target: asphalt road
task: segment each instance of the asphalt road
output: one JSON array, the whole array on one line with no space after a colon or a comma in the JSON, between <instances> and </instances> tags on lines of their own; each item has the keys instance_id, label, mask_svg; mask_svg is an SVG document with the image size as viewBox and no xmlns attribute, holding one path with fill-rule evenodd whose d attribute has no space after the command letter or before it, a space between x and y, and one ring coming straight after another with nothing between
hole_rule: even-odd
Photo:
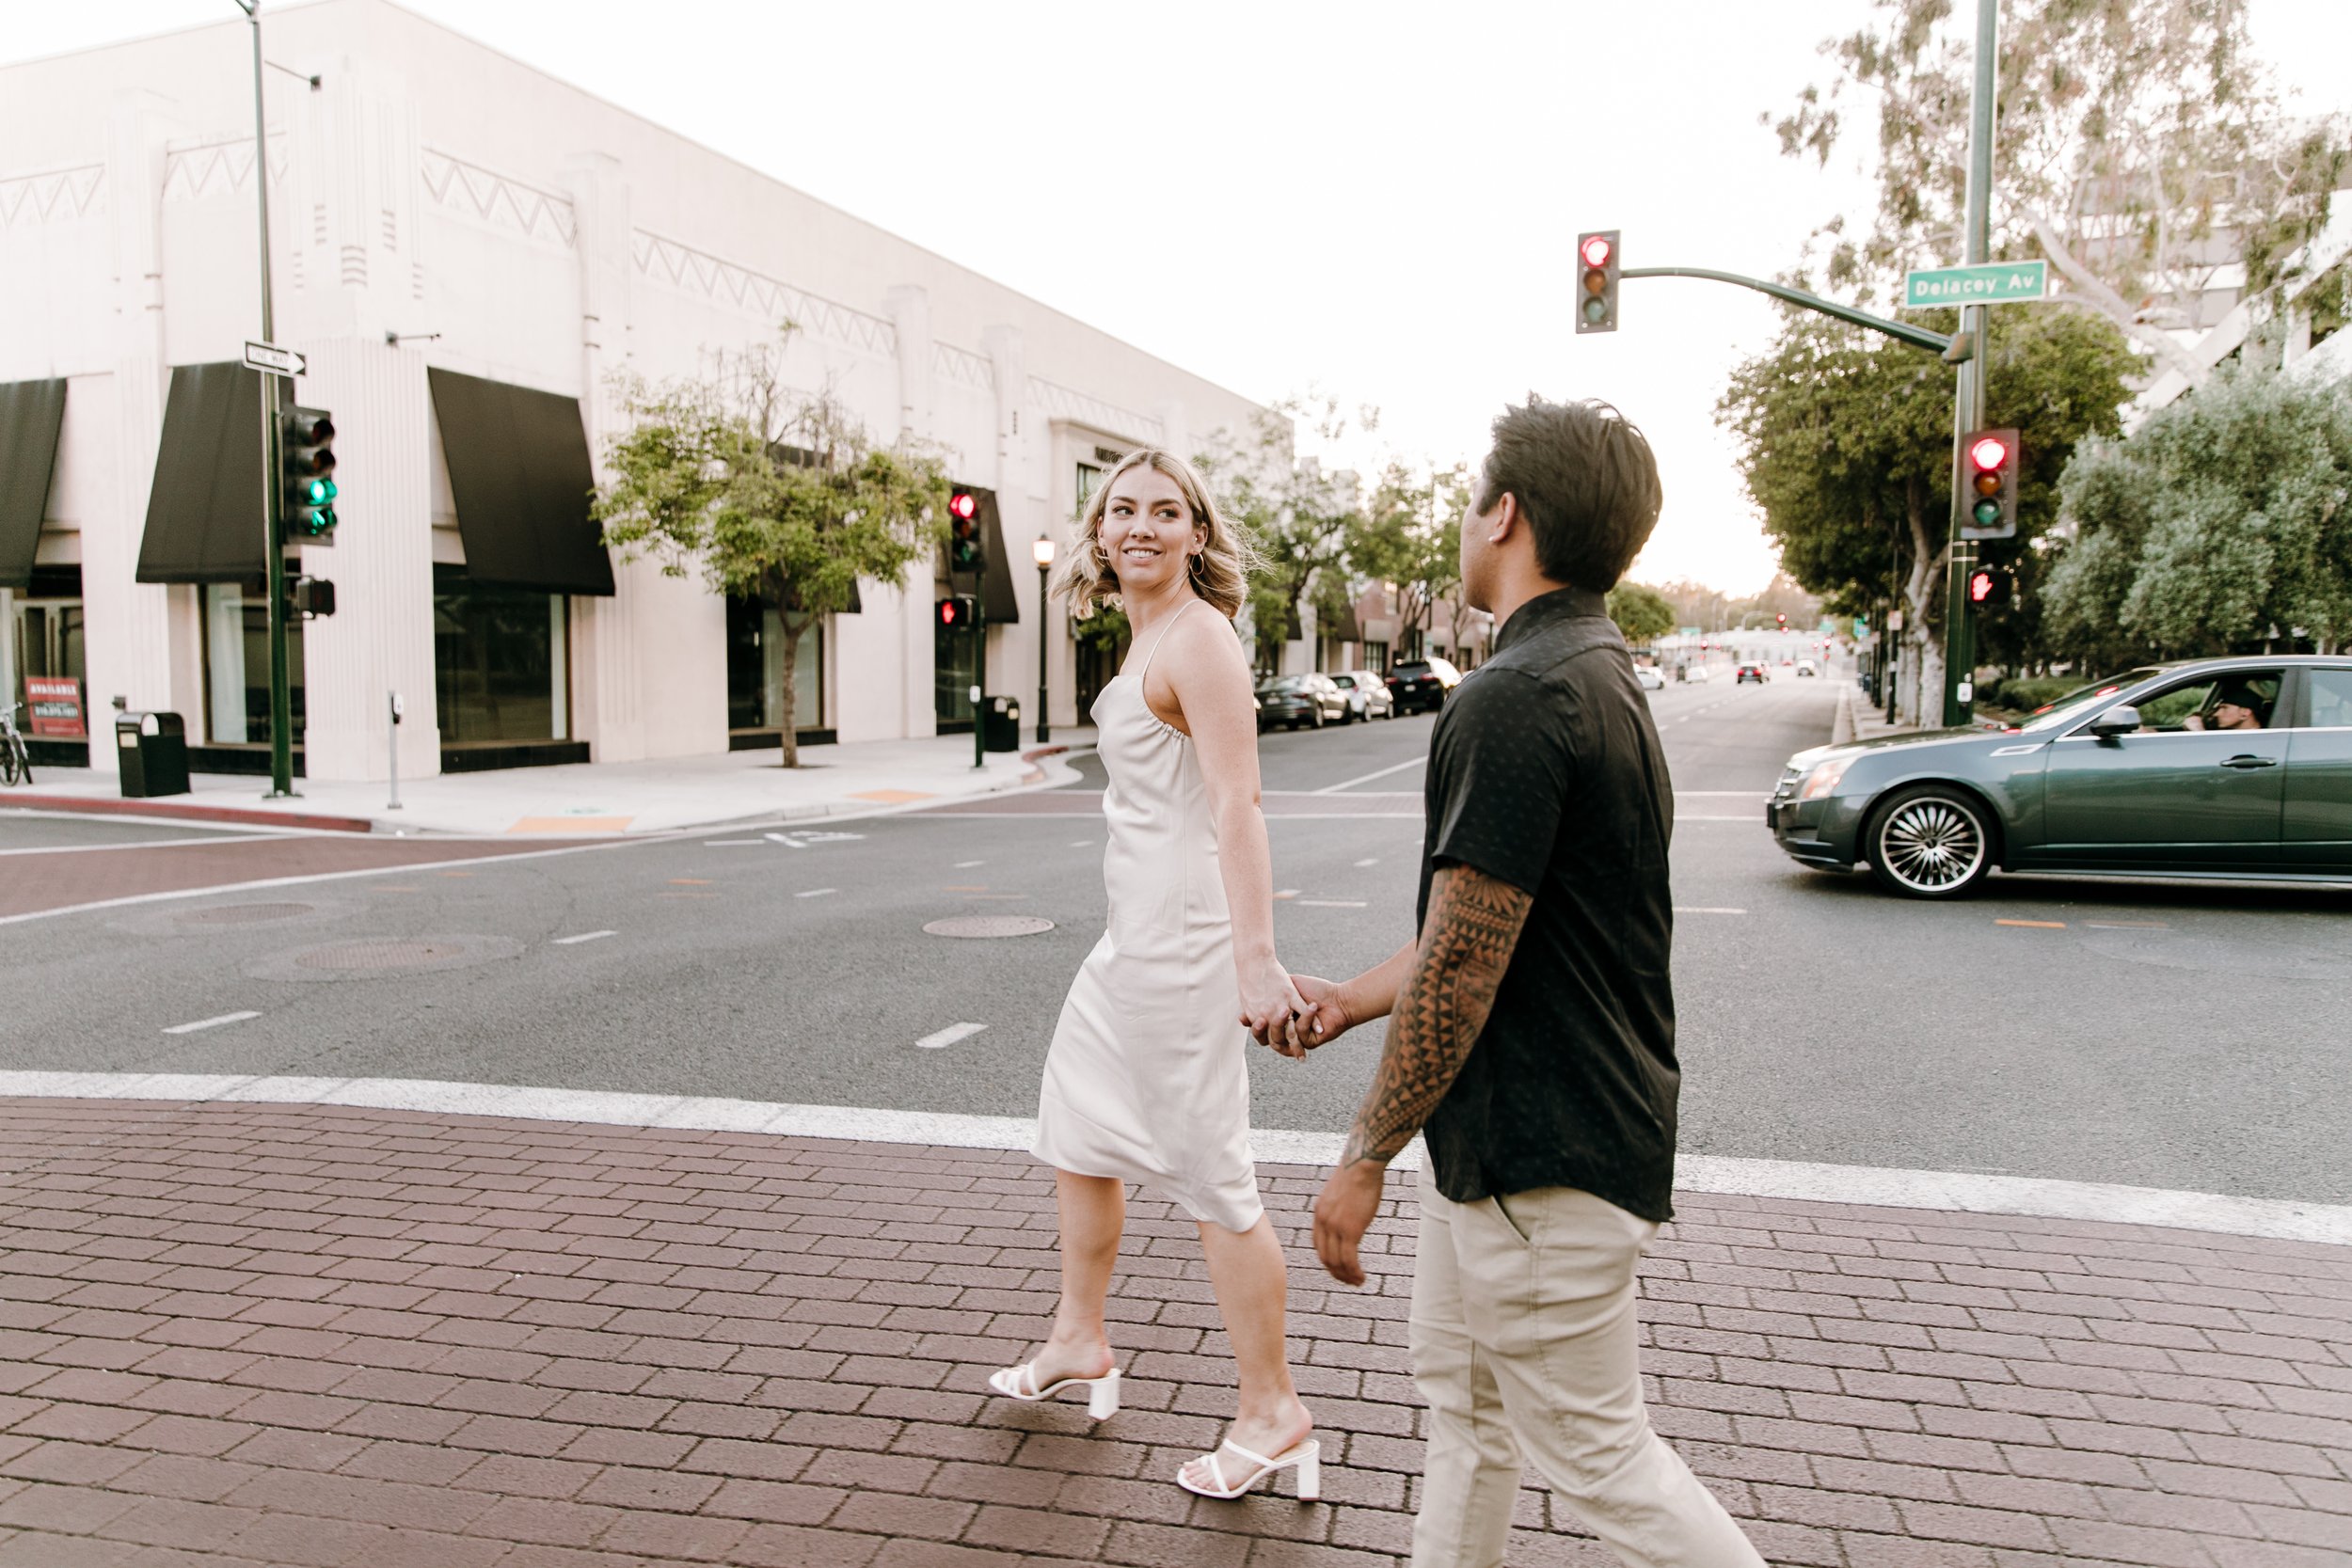
<instances>
[{"instance_id":1,"label":"asphalt road","mask_svg":"<svg viewBox=\"0 0 2352 1568\"><path fill-rule=\"evenodd\" d=\"M752 831L419 867L0 924L0 1067L449 1079L1026 1116L1064 988L1104 923L1097 772L1081 782L1064 790L811 830ZM1685 1149L1708 1154L2032 1175L2340 1202L2352 1201L2352 1097L2344 1088L2352 1004L2352 896L2343 893L2004 878L1959 905L1915 905L1788 862L1762 825L1762 800L1789 752L1827 738L1836 693L1830 681L1782 679L1766 687L1677 687L1652 696L1677 788L1676 890ZM1376 961L1408 937L1422 830L1418 791L1432 718L1265 736L1262 747L1285 961L1327 975ZM1379 1043L1370 1028L1298 1064L1259 1053L1252 1065L1257 1125L1336 1131L1346 1124ZM196 831L0 815L0 899L13 872L235 850L119 845L211 836ZM975 942L925 935L928 921L1012 913L1054 922L1042 935Z\"/></svg>"}]
</instances>

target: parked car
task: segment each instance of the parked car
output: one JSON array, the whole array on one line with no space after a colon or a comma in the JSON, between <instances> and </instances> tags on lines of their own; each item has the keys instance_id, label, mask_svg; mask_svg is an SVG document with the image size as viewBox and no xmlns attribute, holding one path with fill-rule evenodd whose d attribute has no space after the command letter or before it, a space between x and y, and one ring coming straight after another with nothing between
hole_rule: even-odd
<instances>
[{"instance_id":1,"label":"parked car","mask_svg":"<svg viewBox=\"0 0 2352 1568\"><path fill-rule=\"evenodd\" d=\"M1818 676L1818 670L1813 660L1807 658L1797 660L1795 667L1795 675L1800 678Z\"/></svg>"},{"instance_id":2,"label":"parked car","mask_svg":"<svg viewBox=\"0 0 2352 1568\"><path fill-rule=\"evenodd\" d=\"M1394 717L1394 702L1383 679L1371 671L1335 672L1329 677L1348 701L1344 721Z\"/></svg>"},{"instance_id":3,"label":"parked car","mask_svg":"<svg viewBox=\"0 0 2352 1568\"><path fill-rule=\"evenodd\" d=\"M1432 657L1394 662L1385 679L1396 713L1411 713L1439 708L1462 677L1460 672L1445 658Z\"/></svg>"},{"instance_id":4,"label":"parked car","mask_svg":"<svg viewBox=\"0 0 2352 1568\"><path fill-rule=\"evenodd\" d=\"M1318 728L1330 721L1344 721L1347 714L1347 699L1330 678L1317 673L1279 676L1260 683L1255 693L1260 706L1258 721L1261 730L1278 723L1295 730L1302 725Z\"/></svg>"},{"instance_id":5,"label":"parked car","mask_svg":"<svg viewBox=\"0 0 2352 1568\"><path fill-rule=\"evenodd\" d=\"M2257 656L2151 665L2076 689L2008 729L1956 729L1808 750L1790 758L1766 813L1779 845L1802 864L1841 871L1864 863L1885 889L1917 898L1953 897L1977 887L1993 869L2244 879L2352 880L2352 657Z\"/></svg>"},{"instance_id":6,"label":"parked car","mask_svg":"<svg viewBox=\"0 0 2352 1568\"><path fill-rule=\"evenodd\" d=\"M1768 678L1767 667L1759 663L1742 663L1737 668L1736 684L1744 684L1752 681L1757 684L1764 684Z\"/></svg>"},{"instance_id":7,"label":"parked car","mask_svg":"<svg viewBox=\"0 0 2352 1568\"><path fill-rule=\"evenodd\" d=\"M1648 665L1637 665L1635 669L1637 683L1643 690L1662 690L1666 683L1662 675L1656 667Z\"/></svg>"}]
</instances>

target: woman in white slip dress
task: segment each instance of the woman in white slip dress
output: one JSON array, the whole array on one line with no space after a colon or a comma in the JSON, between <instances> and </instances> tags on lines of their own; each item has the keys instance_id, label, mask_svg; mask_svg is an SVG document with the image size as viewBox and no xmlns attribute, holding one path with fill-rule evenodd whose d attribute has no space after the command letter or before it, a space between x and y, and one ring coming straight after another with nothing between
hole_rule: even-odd
<instances>
[{"instance_id":1,"label":"woman in white slip dress","mask_svg":"<svg viewBox=\"0 0 2352 1568\"><path fill-rule=\"evenodd\" d=\"M1123 1226L1126 1181L1143 1183L1170 1197L1196 1220L1239 1371L1239 1411L1222 1445L1181 1467L1179 1484L1207 1497L1236 1497L1266 1477L1292 1468L1302 1498L1319 1493L1319 1450L1285 1360L1284 1258L1260 1201L1248 1141L1249 1031L1302 1056L1294 1022L1305 1006L1274 956L1270 855L1259 799L1256 721L1248 660L1229 622L1242 602L1248 549L1223 521L1192 468L1169 453L1146 449L1121 459L1091 498L1058 591L1083 606L1116 594L1135 630L1129 666L1104 689L1092 708L1105 773L1107 929L1073 982L1047 1056L1034 1153L1056 1167L1062 1259L1061 1295L1051 1336L1032 1362L991 1376L998 1394L1027 1401L1083 1386L1097 1419L1117 1411L1119 1375L1103 1312Z\"/></svg>"}]
</instances>

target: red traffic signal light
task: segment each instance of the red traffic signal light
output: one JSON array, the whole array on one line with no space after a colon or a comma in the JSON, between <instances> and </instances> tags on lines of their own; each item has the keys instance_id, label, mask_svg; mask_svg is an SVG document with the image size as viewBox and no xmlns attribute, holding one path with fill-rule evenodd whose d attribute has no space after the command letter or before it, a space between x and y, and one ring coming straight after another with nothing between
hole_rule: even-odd
<instances>
[{"instance_id":1,"label":"red traffic signal light","mask_svg":"<svg viewBox=\"0 0 2352 1568\"><path fill-rule=\"evenodd\" d=\"M1968 539L2006 538L2015 535L2017 519L2017 472L2019 451L2018 434L2013 428L1973 432L1963 442L1962 538Z\"/></svg>"},{"instance_id":2,"label":"red traffic signal light","mask_svg":"<svg viewBox=\"0 0 2352 1568\"><path fill-rule=\"evenodd\" d=\"M948 505L950 519L949 563L951 571L979 574L986 569L985 543L982 532L980 493L974 487L959 485L953 489Z\"/></svg>"},{"instance_id":3,"label":"red traffic signal light","mask_svg":"<svg viewBox=\"0 0 2352 1568\"><path fill-rule=\"evenodd\" d=\"M1578 333L1616 330L1618 280L1620 276L1619 231L1590 231L1580 235L1577 250L1581 277L1576 327Z\"/></svg>"},{"instance_id":4,"label":"red traffic signal light","mask_svg":"<svg viewBox=\"0 0 2352 1568\"><path fill-rule=\"evenodd\" d=\"M956 520L968 522L976 518L977 510L977 499L970 489L959 488L953 492L949 503L950 514Z\"/></svg>"},{"instance_id":5,"label":"red traffic signal light","mask_svg":"<svg viewBox=\"0 0 2352 1568\"><path fill-rule=\"evenodd\" d=\"M1777 628L1785 631L1788 622L1786 613L1776 613L1775 617Z\"/></svg>"}]
</instances>

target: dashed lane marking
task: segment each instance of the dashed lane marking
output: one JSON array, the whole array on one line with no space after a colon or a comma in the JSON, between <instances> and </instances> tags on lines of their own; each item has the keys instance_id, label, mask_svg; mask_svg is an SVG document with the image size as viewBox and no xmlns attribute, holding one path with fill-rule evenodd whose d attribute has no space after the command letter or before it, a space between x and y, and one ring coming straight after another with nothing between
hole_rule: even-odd
<instances>
[{"instance_id":1,"label":"dashed lane marking","mask_svg":"<svg viewBox=\"0 0 2352 1568\"><path fill-rule=\"evenodd\" d=\"M597 930L552 940L552 944L559 945L578 944L613 936L617 933L612 930Z\"/></svg>"},{"instance_id":2,"label":"dashed lane marking","mask_svg":"<svg viewBox=\"0 0 2352 1568\"><path fill-rule=\"evenodd\" d=\"M710 841L703 841L703 847L755 847L768 842L762 838L732 839Z\"/></svg>"},{"instance_id":3,"label":"dashed lane marking","mask_svg":"<svg viewBox=\"0 0 2352 1568\"><path fill-rule=\"evenodd\" d=\"M1296 907L1323 908L1338 908L1359 909L1367 907L1366 901L1355 900L1295 899Z\"/></svg>"},{"instance_id":4,"label":"dashed lane marking","mask_svg":"<svg viewBox=\"0 0 2352 1568\"><path fill-rule=\"evenodd\" d=\"M2094 928L2116 929L2169 929L2169 923L2153 922L2117 922L2085 921L2086 926Z\"/></svg>"},{"instance_id":5,"label":"dashed lane marking","mask_svg":"<svg viewBox=\"0 0 2352 1568\"><path fill-rule=\"evenodd\" d=\"M1298 897L1299 890L1295 889L1275 891L1271 895L1274 900L1280 901L1294 900Z\"/></svg>"},{"instance_id":6,"label":"dashed lane marking","mask_svg":"<svg viewBox=\"0 0 2352 1568\"><path fill-rule=\"evenodd\" d=\"M675 886L709 886L712 879L705 879L674 878L669 879L670 884Z\"/></svg>"},{"instance_id":7,"label":"dashed lane marking","mask_svg":"<svg viewBox=\"0 0 2352 1568\"><path fill-rule=\"evenodd\" d=\"M954 863L954 869L966 869L977 867L983 865L986 862L979 860L974 860L965 862Z\"/></svg>"},{"instance_id":8,"label":"dashed lane marking","mask_svg":"<svg viewBox=\"0 0 2352 1568\"><path fill-rule=\"evenodd\" d=\"M2067 923L2058 922L1997 918L1993 922L1997 926L2035 928L2064 929Z\"/></svg>"},{"instance_id":9,"label":"dashed lane marking","mask_svg":"<svg viewBox=\"0 0 2352 1568\"><path fill-rule=\"evenodd\" d=\"M1081 840L1079 841L1071 841L1067 847L1094 847L1094 841L1089 840Z\"/></svg>"},{"instance_id":10,"label":"dashed lane marking","mask_svg":"<svg viewBox=\"0 0 2352 1568\"><path fill-rule=\"evenodd\" d=\"M1353 863L1356 868L1364 868L1378 864L1378 857L1369 857Z\"/></svg>"},{"instance_id":11,"label":"dashed lane marking","mask_svg":"<svg viewBox=\"0 0 2352 1568\"><path fill-rule=\"evenodd\" d=\"M1314 794L1325 795L1340 793L1360 784L1425 764L1427 759L1425 754L1311 792Z\"/></svg>"},{"instance_id":12,"label":"dashed lane marking","mask_svg":"<svg viewBox=\"0 0 2352 1568\"><path fill-rule=\"evenodd\" d=\"M815 898L833 895L838 892L837 888L826 887L803 891L793 895L799 898Z\"/></svg>"},{"instance_id":13,"label":"dashed lane marking","mask_svg":"<svg viewBox=\"0 0 2352 1568\"><path fill-rule=\"evenodd\" d=\"M979 1022L961 1022L914 1041L916 1048L930 1050L942 1049L985 1030L988 1026Z\"/></svg>"},{"instance_id":14,"label":"dashed lane marking","mask_svg":"<svg viewBox=\"0 0 2352 1568\"><path fill-rule=\"evenodd\" d=\"M1749 912L1744 909L1724 907L1701 907L1673 906L1673 913L1685 914L1744 915Z\"/></svg>"},{"instance_id":15,"label":"dashed lane marking","mask_svg":"<svg viewBox=\"0 0 2352 1568\"><path fill-rule=\"evenodd\" d=\"M165 1028L161 1032L170 1035L186 1035L261 1017L260 1012L251 1010L242 1010Z\"/></svg>"},{"instance_id":16,"label":"dashed lane marking","mask_svg":"<svg viewBox=\"0 0 2352 1568\"><path fill-rule=\"evenodd\" d=\"M985 884L965 885L961 884L944 885L942 891L969 894L979 894L989 891Z\"/></svg>"}]
</instances>

